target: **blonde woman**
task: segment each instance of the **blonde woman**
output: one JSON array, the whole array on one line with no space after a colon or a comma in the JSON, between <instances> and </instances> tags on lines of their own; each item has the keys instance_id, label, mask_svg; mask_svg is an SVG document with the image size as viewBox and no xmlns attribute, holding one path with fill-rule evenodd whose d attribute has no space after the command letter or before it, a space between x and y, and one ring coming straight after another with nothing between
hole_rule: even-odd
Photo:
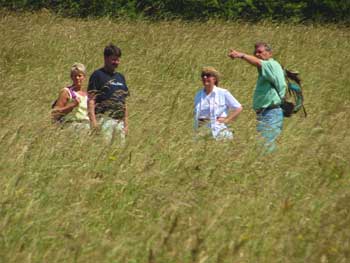
<instances>
[{"instance_id":1,"label":"blonde woman","mask_svg":"<svg viewBox=\"0 0 350 263\"><path fill-rule=\"evenodd\" d=\"M78 128L89 128L89 119L87 109L87 92L83 89L83 85L86 78L86 68L83 64L79 63L74 63L71 69L70 74L73 84L64 88L60 91L58 99L55 102L51 114L52 118L55 122L64 123L70 123L73 127Z\"/></svg>"},{"instance_id":2,"label":"blonde woman","mask_svg":"<svg viewBox=\"0 0 350 263\"><path fill-rule=\"evenodd\" d=\"M209 136L217 140L226 139L232 139L234 134L228 129L227 125L238 117L242 110L242 106L233 96L228 90L218 87L219 81L219 73L214 67L203 67L201 74L203 88L198 91L195 97L194 108L194 125L195 130L200 137Z\"/></svg>"}]
</instances>

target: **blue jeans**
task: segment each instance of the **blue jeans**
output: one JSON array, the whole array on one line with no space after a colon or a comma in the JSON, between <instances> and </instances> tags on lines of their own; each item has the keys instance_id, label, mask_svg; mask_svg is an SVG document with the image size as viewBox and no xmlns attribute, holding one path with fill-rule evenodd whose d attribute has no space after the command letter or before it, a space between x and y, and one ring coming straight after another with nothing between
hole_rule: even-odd
<instances>
[{"instance_id":1,"label":"blue jeans","mask_svg":"<svg viewBox=\"0 0 350 263\"><path fill-rule=\"evenodd\" d=\"M283 124L283 113L281 108L276 108L274 109L266 110L258 114L257 115L257 132L259 132L263 138L264 140L264 144L268 152L269 152L273 151L276 147L275 141L277 137L278 137L282 130Z\"/></svg>"}]
</instances>

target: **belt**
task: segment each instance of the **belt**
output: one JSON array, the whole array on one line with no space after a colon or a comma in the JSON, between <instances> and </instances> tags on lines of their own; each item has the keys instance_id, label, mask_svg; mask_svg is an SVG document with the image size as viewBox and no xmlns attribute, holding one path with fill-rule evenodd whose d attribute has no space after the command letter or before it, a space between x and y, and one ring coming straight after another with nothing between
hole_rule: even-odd
<instances>
[{"instance_id":1,"label":"belt","mask_svg":"<svg viewBox=\"0 0 350 263\"><path fill-rule=\"evenodd\" d=\"M210 120L210 118L199 118L198 121L203 122L211 121Z\"/></svg>"},{"instance_id":2,"label":"belt","mask_svg":"<svg viewBox=\"0 0 350 263\"><path fill-rule=\"evenodd\" d=\"M282 106L279 104L275 104L277 105L271 105L265 108L258 109L256 110L256 114L259 114L265 111L277 108L279 108Z\"/></svg>"}]
</instances>

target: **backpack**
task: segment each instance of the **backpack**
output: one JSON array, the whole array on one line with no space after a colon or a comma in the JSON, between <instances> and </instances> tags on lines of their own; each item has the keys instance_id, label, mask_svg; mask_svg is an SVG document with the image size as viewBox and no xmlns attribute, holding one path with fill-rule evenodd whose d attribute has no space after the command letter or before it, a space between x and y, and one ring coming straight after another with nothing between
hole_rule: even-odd
<instances>
[{"instance_id":1,"label":"backpack","mask_svg":"<svg viewBox=\"0 0 350 263\"><path fill-rule=\"evenodd\" d=\"M301 80L298 75L300 74L297 72L286 69L284 69L287 86L286 95L288 92L288 100L292 100L292 102L286 100L286 96L284 99L285 102L292 103L293 107L289 116L284 115L286 116L284 117L289 117L293 114L297 113L300 109L303 109L304 115L306 117L307 117L307 113L303 103L304 103L304 97L302 91Z\"/></svg>"},{"instance_id":2,"label":"backpack","mask_svg":"<svg viewBox=\"0 0 350 263\"><path fill-rule=\"evenodd\" d=\"M77 96L74 91L73 88L73 86L67 86L69 87L64 88L68 90L71 98L74 99L77 97ZM55 107L58 100L57 98L51 105L51 109L53 109Z\"/></svg>"},{"instance_id":3,"label":"backpack","mask_svg":"<svg viewBox=\"0 0 350 263\"><path fill-rule=\"evenodd\" d=\"M301 84L301 80L298 75L299 75L299 73L284 68L284 73L287 84L286 92L286 96L282 99L277 89L273 83L273 87L282 101L281 108L282 108L284 117L290 117L301 109L303 109L304 115L306 118L307 114L304 105L303 106L304 98L302 92Z\"/></svg>"},{"instance_id":4,"label":"backpack","mask_svg":"<svg viewBox=\"0 0 350 263\"><path fill-rule=\"evenodd\" d=\"M56 99L51 105L51 109L54 111L51 111L51 117L54 123L55 122L62 122L64 120L63 118L65 115L66 114L58 113L53 110L57 103L58 99ZM69 93L71 98L74 99L77 97L77 96L73 89L73 86L69 86L63 89L69 90L68 91Z\"/></svg>"}]
</instances>

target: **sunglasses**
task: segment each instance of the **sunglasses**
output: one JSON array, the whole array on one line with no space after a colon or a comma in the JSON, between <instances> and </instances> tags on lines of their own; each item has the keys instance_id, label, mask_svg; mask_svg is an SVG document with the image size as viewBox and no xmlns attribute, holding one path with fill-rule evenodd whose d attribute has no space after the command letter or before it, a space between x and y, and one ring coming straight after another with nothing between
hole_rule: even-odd
<instances>
[{"instance_id":1,"label":"sunglasses","mask_svg":"<svg viewBox=\"0 0 350 263\"><path fill-rule=\"evenodd\" d=\"M215 77L213 74L209 73L202 73L201 76L202 78L206 77L207 78L211 77Z\"/></svg>"}]
</instances>

